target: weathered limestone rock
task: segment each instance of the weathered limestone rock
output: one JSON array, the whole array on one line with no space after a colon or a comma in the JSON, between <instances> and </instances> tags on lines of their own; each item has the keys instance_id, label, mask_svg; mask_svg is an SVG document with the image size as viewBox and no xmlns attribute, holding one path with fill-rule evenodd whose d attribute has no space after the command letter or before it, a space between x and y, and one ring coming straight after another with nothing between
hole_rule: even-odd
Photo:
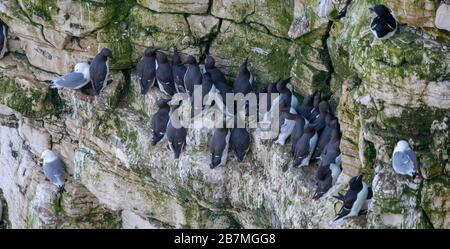
<instances>
[{"instance_id":1,"label":"weathered limestone rock","mask_svg":"<svg viewBox=\"0 0 450 249\"><path fill-rule=\"evenodd\" d=\"M414 182L409 178L397 175L395 173L390 165L378 165L375 170L375 176L372 183L374 195L373 200L373 208L371 213L369 216L369 222L373 228L430 228L431 226L424 212L419 205L420 205L420 185Z\"/></svg>"},{"instance_id":2,"label":"weathered limestone rock","mask_svg":"<svg viewBox=\"0 0 450 249\"><path fill-rule=\"evenodd\" d=\"M257 82L267 82L276 80L275 77L287 78L290 74L290 71L294 57L292 53L292 47L295 51L296 45L290 43L283 39L275 38L267 34L255 30L244 24L237 24L226 21L222 21L221 31L218 36L213 42L210 49L210 53L215 55L217 65L224 68L225 72L231 76L237 73L238 66L244 62L245 58L249 56L250 69L257 78ZM236 48L240 48L238 51Z\"/></svg>"},{"instance_id":3,"label":"weathered limestone rock","mask_svg":"<svg viewBox=\"0 0 450 249\"><path fill-rule=\"evenodd\" d=\"M294 5L293 1L289 0L281 0L279 1L268 0L264 1L254 1L254 12L247 17L246 22L254 22L263 25L269 32L271 34L282 37L288 37L288 32L291 24L293 20L293 13Z\"/></svg>"},{"instance_id":4,"label":"weathered limestone rock","mask_svg":"<svg viewBox=\"0 0 450 249\"><path fill-rule=\"evenodd\" d=\"M436 13L437 5L439 1L427 0L414 1L402 0L398 0L394 1L386 1L386 5L391 8L398 19L399 22L414 26L425 27L434 27L434 18Z\"/></svg>"},{"instance_id":5,"label":"weathered limestone rock","mask_svg":"<svg viewBox=\"0 0 450 249\"><path fill-rule=\"evenodd\" d=\"M44 44L35 42L30 40L22 41L22 49L24 50L31 65L47 71L56 73L62 75L73 70L75 64L81 61L89 61L93 56L83 53L72 51L63 50L59 50L49 45Z\"/></svg>"},{"instance_id":6,"label":"weathered limestone rock","mask_svg":"<svg viewBox=\"0 0 450 249\"><path fill-rule=\"evenodd\" d=\"M187 13L199 14L206 13L209 7L209 0L198 0L194 1L188 0L138 0L138 3L145 7L146 7L154 11L160 12Z\"/></svg>"},{"instance_id":7,"label":"weathered limestone rock","mask_svg":"<svg viewBox=\"0 0 450 249\"><path fill-rule=\"evenodd\" d=\"M310 1L298 0L294 0L293 19L288 33L289 37L295 39L307 33L320 27L324 27L328 22L328 15L331 10L327 10L325 14L320 14L323 16L319 16L319 12L323 12L321 1L315 0Z\"/></svg>"},{"instance_id":8,"label":"weathered limestone rock","mask_svg":"<svg viewBox=\"0 0 450 249\"><path fill-rule=\"evenodd\" d=\"M147 46L154 46L167 51L174 46L181 52L192 53L196 55L200 54L199 48L195 46L195 42L194 37L191 37L188 23L182 14L158 14L139 6L135 6L130 10L130 14L127 18L128 28L130 39L134 46L135 53L132 57L136 60L142 56L143 52Z\"/></svg>"},{"instance_id":9,"label":"weathered limestone rock","mask_svg":"<svg viewBox=\"0 0 450 249\"><path fill-rule=\"evenodd\" d=\"M19 0L19 4L22 9L30 18L34 22L48 28L52 28L62 32L64 32L77 37L83 36L91 32L99 29L105 26L112 21L119 21L126 16L130 7L134 5L133 1L122 0L91 1L58 1L52 0L48 1L32 0Z\"/></svg>"},{"instance_id":10,"label":"weathered limestone rock","mask_svg":"<svg viewBox=\"0 0 450 249\"><path fill-rule=\"evenodd\" d=\"M211 12L216 17L225 19L232 20L239 23L243 21L246 17L255 12L255 6L254 8L255 2L252 0L217 0L213 2Z\"/></svg>"},{"instance_id":11,"label":"weathered limestone rock","mask_svg":"<svg viewBox=\"0 0 450 249\"><path fill-rule=\"evenodd\" d=\"M425 211L427 214L430 221L435 228L448 228L450 225L450 201L448 197L450 195L449 191L450 189L448 176L443 176L438 178L424 182L424 186L422 190L422 197L421 201Z\"/></svg>"},{"instance_id":12,"label":"weathered limestone rock","mask_svg":"<svg viewBox=\"0 0 450 249\"><path fill-rule=\"evenodd\" d=\"M450 24L449 20L450 16L450 6L447 4L444 4L440 5L438 9L437 8L435 23L436 27L440 29L444 29L450 31Z\"/></svg>"},{"instance_id":13,"label":"weathered limestone rock","mask_svg":"<svg viewBox=\"0 0 450 249\"><path fill-rule=\"evenodd\" d=\"M219 31L219 24L220 20L212 16L191 15L187 17L187 20L189 24L190 29L194 37L198 38L196 39L201 39Z\"/></svg>"},{"instance_id":14,"label":"weathered limestone rock","mask_svg":"<svg viewBox=\"0 0 450 249\"><path fill-rule=\"evenodd\" d=\"M308 95L315 91L320 91L325 98L331 95L329 83L331 71L330 60L324 40L327 30L325 27L311 32L303 37L304 39L299 40L297 49L294 54L295 59L291 70L291 74L294 78L290 81L293 83L295 90L303 95Z\"/></svg>"}]
</instances>

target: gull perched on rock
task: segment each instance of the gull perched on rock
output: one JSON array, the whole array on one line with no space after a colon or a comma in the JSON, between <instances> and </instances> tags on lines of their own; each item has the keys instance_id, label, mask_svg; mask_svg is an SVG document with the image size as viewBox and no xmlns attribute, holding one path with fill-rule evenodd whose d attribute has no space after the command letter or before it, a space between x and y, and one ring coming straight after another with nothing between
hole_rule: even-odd
<instances>
[{"instance_id":1,"label":"gull perched on rock","mask_svg":"<svg viewBox=\"0 0 450 249\"><path fill-rule=\"evenodd\" d=\"M419 168L415 152L411 150L411 149L407 141L401 139L397 144L394 150L392 158L392 164L395 172L399 174L412 176L414 179L419 176Z\"/></svg>"},{"instance_id":2,"label":"gull perched on rock","mask_svg":"<svg viewBox=\"0 0 450 249\"><path fill-rule=\"evenodd\" d=\"M56 153L50 150L44 150L41 155L41 159L43 159L43 167L44 173L48 180L59 188L59 193L62 193L64 190L65 183L64 168L64 164L62 160L58 157Z\"/></svg>"},{"instance_id":3,"label":"gull perched on rock","mask_svg":"<svg viewBox=\"0 0 450 249\"><path fill-rule=\"evenodd\" d=\"M84 63L77 63L74 68L74 71L71 72L65 75L64 75L57 79L52 81L53 85L53 87L58 88L79 89L81 88L90 82L89 65L90 64Z\"/></svg>"}]
</instances>

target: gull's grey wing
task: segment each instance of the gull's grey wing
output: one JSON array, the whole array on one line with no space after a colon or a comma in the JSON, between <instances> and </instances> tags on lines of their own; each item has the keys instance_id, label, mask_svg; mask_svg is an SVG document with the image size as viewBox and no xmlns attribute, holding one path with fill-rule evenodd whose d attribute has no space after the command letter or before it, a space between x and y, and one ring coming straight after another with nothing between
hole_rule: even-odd
<instances>
[{"instance_id":1,"label":"gull's grey wing","mask_svg":"<svg viewBox=\"0 0 450 249\"><path fill-rule=\"evenodd\" d=\"M84 76L82 73L76 72L71 72L53 81L53 83L57 86L74 89L77 89L82 87L88 83L88 81Z\"/></svg>"},{"instance_id":2,"label":"gull's grey wing","mask_svg":"<svg viewBox=\"0 0 450 249\"><path fill-rule=\"evenodd\" d=\"M44 163L43 167L45 176L54 184L60 187L64 186L65 179L64 178L64 163L59 159L50 162Z\"/></svg>"},{"instance_id":3,"label":"gull's grey wing","mask_svg":"<svg viewBox=\"0 0 450 249\"><path fill-rule=\"evenodd\" d=\"M398 173L407 174L410 170L410 169L414 168L414 164L411 158L408 156L407 152L398 151L394 153L393 158L393 166L396 172L397 171Z\"/></svg>"},{"instance_id":4,"label":"gull's grey wing","mask_svg":"<svg viewBox=\"0 0 450 249\"><path fill-rule=\"evenodd\" d=\"M411 161L413 166L415 170L416 171L418 172L419 171L417 159L415 152L411 150L409 150L405 151L406 154Z\"/></svg>"}]
</instances>

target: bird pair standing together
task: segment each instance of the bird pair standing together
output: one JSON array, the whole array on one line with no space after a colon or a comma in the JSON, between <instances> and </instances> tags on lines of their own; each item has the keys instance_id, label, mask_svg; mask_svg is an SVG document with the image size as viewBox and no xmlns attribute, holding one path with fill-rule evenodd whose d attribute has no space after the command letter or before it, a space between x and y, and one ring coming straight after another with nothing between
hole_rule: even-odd
<instances>
[{"instance_id":1,"label":"bird pair standing together","mask_svg":"<svg viewBox=\"0 0 450 249\"><path fill-rule=\"evenodd\" d=\"M93 60L90 65L86 63L77 63L75 66L74 71L67 74L57 79L52 81L54 87L59 88L80 89L86 85L91 82L93 91L95 95L99 95L101 91L105 88L108 82L109 72L109 60L113 58L111 50L107 48L103 48L100 53L97 54Z\"/></svg>"}]
</instances>

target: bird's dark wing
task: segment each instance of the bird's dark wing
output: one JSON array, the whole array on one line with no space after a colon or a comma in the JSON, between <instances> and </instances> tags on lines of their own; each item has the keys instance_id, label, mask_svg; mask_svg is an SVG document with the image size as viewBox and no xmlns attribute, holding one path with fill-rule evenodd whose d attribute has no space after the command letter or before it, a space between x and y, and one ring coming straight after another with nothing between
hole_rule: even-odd
<instances>
[{"instance_id":1,"label":"bird's dark wing","mask_svg":"<svg viewBox=\"0 0 450 249\"><path fill-rule=\"evenodd\" d=\"M172 67L172 71L174 80L177 85L180 85L184 87L184 76L186 72L186 69L184 65L176 65Z\"/></svg>"},{"instance_id":2,"label":"bird's dark wing","mask_svg":"<svg viewBox=\"0 0 450 249\"><path fill-rule=\"evenodd\" d=\"M165 133L169 119L169 114L166 112L162 111L158 111L153 117L151 122L152 128L154 132Z\"/></svg>"},{"instance_id":3,"label":"bird's dark wing","mask_svg":"<svg viewBox=\"0 0 450 249\"><path fill-rule=\"evenodd\" d=\"M105 79L107 72L107 67L105 62L103 61L98 57L95 57L93 61L90 66L90 72L91 80L93 87L97 92L97 93L102 89Z\"/></svg>"},{"instance_id":4,"label":"bird's dark wing","mask_svg":"<svg viewBox=\"0 0 450 249\"><path fill-rule=\"evenodd\" d=\"M249 147L250 142L250 138L249 134L245 128L234 128L231 133L231 138L230 140L232 148L233 148L240 151L246 151Z\"/></svg>"},{"instance_id":5,"label":"bird's dark wing","mask_svg":"<svg viewBox=\"0 0 450 249\"><path fill-rule=\"evenodd\" d=\"M386 35L394 30L394 28L390 28L388 24L388 22L384 21L380 21L376 23L372 26L372 29L376 32L378 37L380 38L386 36Z\"/></svg>"},{"instance_id":6,"label":"bird's dark wing","mask_svg":"<svg viewBox=\"0 0 450 249\"><path fill-rule=\"evenodd\" d=\"M306 134L304 134L297 142L295 149L295 156L298 157L304 157L308 155L309 153L309 148L310 144L309 143L310 137Z\"/></svg>"},{"instance_id":7,"label":"bird's dark wing","mask_svg":"<svg viewBox=\"0 0 450 249\"><path fill-rule=\"evenodd\" d=\"M0 21L0 49L2 49L5 43L7 38L3 36L3 33L5 29L5 35L6 33L6 28L4 24Z\"/></svg>"},{"instance_id":8,"label":"bird's dark wing","mask_svg":"<svg viewBox=\"0 0 450 249\"><path fill-rule=\"evenodd\" d=\"M357 193L354 191L350 189L349 189L345 195L344 198L344 206L346 209L350 209L352 208L354 203L357 199Z\"/></svg>"},{"instance_id":9,"label":"bird's dark wing","mask_svg":"<svg viewBox=\"0 0 450 249\"><path fill-rule=\"evenodd\" d=\"M395 30L397 27L397 23L395 19L391 14L390 16L386 21L387 25L391 30Z\"/></svg>"},{"instance_id":10,"label":"bird's dark wing","mask_svg":"<svg viewBox=\"0 0 450 249\"><path fill-rule=\"evenodd\" d=\"M210 149L213 156L221 156L223 151L224 150L226 145L225 136L222 135L222 134L215 132L212 139Z\"/></svg>"}]
</instances>

